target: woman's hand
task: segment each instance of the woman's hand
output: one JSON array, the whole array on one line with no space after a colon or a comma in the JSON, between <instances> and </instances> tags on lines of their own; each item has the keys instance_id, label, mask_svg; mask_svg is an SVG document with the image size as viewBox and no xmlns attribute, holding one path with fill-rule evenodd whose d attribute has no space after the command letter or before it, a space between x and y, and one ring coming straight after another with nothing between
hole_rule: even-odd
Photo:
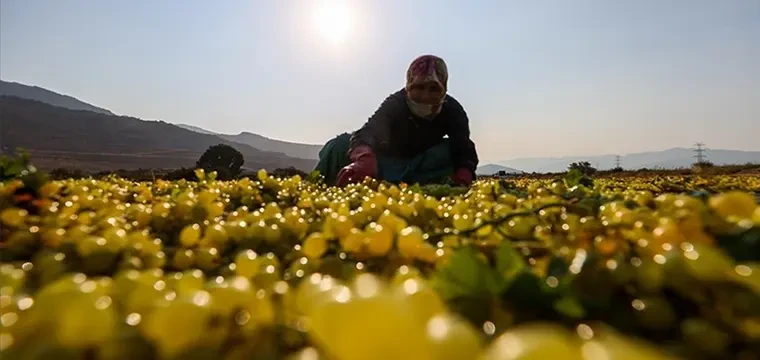
<instances>
[{"instance_id":1,"label":"woman's hand","mask_svg":"<svg viewBox=\"0 0 760 360\"><path fill-rule=\"evenodd\" d=\"M375 178L377 175L377 160L375 154L369 146L357 146L351 153L350 156L352 163L342 169L337 176L336 185L340 186L344 186L350 183L361 182L367 177Z\"/></svg>"},{"instance_id":2,"label":"woman's hand","mask_svg":"<svg viewBox=\"0 0 760 360\"><path fill-rule=\"evenodd\" d=\"M464 186L470 186L472 183L474 178L473 174L469 169L465 168L458 168L455 172L451 177L452 181L459 185Z\"/></svg>"}]
</instances>

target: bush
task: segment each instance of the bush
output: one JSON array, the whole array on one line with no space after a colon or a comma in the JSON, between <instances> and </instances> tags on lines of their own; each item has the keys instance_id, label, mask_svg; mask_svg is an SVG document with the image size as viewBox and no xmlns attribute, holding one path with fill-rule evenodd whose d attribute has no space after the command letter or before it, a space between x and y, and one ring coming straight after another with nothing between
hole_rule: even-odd
<instances>
[{"instance_id":1,"label":"bush","mask_svg":"<svg viewBox=\"0 0 760 360\"><path fill-rule=\"evenodd\" d=\"M576 169L580 170L584 175L592 175L597 172L597 169L592 166L591 165L588 161L584 161L580 162L574 162L569 165L568 168L569 171Z\"/></svg>"},{"instance_id":2,"label":"bush","mask_svg":"<svg viewBox=\"0 0 760 360\"><path fill-rule=\"evenodd\" d=\"M216 171L218 175L216 179L223 180L229 180L238 176L241 172L241 168L244 163L244 159L242 153L230 146L225 144L219 144L210 147L205 151L196 163L196 168L201 168L208 172Z\"/></svg>"}]
</instances>

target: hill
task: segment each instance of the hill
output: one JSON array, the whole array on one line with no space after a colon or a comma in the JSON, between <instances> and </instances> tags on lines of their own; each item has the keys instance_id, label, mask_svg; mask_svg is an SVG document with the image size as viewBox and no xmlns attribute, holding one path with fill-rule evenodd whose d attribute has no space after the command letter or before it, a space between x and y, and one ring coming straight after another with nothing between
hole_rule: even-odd
<instances>
[{"instance_id":1,"label":"hill","mask_svg":"<svg viewBox=\"0 0 760 360\"><path fill-rule=\"evenodd\" d=\"M104 114L113 115L112 112L106 109L94 106L70 96L61 94L39 87L26 85L14 82L9 82L0 80L0 96L9 96L38 101L60 107L75 110L84 110Z\"/></svg>"},{"instance_id":2,"label":"hill","mask_svg":"<svg viewBox=\"0 0 760 360\"><path fill-rule=\"evenodd\" d=\"M227 140L242 143L266 151L280 152L290 156L308 159L318 159L318 155L323 145L304 144L273 139L249 132L242 132L236 135L215 133L196 126L181 124L177 125L186 129L206 134L214 134Z\"/></svg>"},{"instance_id":3,"label":"hill","mask_svg":"<svg viewBox=\"0 0 760 360\"><path fill-rule=\"evenodd\" d=\"M575 156L520 158L498 162L502 165L521 169L527 172L537 172L541 173L565 171L570 163L580 161L588 161L593 166L599 169L610 169L615 167L615 155L601 155L597 156ZM691 166L695 161L692 149L684 148L673 148L661 151L634 153L621 156L621 166L625 169L639 169L643 168L654 169L658 168L665 169L686 168ZM713 149L706 151L707 160L717 165L760 163L760 151L749 151Z\"/></svg>"},{"instance_id":4,"label":"hill","mask_svg":"<svg viewBox=\"0 0 760 360\"><path fill-rule=\"evenodd\" d=\"M486 176L493 175L502 171L508 174L519 174L523 173L522 171L512 168L495 164L489 164L478 167L476 171L477 175Z\"/></svg>"},{"instance_id":5,"label":"hill","mask_svg":"<svg viewBox=\"0 0 760 360\"><path fill-rule=\"evenodd\" d=\"M282 153L263 151L247 145L220 138L214 135L197 133L162 121L148 121L132 117L111 115L89 111L65 109L38 101L15 97L1 96L0 101L0 112L2 116L0 130L3 153L21 147L29 151L38 167L45 169L67 167L90 171L101 171L121 169L192 167L200 156L209 146L224 143L234 147L244 155L245 161L244 167L252 170L263 168L270 170L292 166L303 171L311 171L317 163L313 160L290 157Z\"/></svg>"}]
</instances>

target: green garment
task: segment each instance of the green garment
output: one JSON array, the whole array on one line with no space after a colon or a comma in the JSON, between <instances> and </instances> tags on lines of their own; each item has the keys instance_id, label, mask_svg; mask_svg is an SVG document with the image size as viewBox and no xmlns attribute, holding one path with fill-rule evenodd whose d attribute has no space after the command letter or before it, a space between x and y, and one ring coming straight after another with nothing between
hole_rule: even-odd
<instances>
[{"instance_id":1,"label":"green garment","mask_svg":"<svg viewBox=\"0 0 760 360\"><path fill-rule=\"evenodd\" d=\"M377 154L378 168L378 180L383 180L395 183L404 182L410 184L418 183L423 184L441 182L449 177L454 172L454 168L450 153L450 141L445 138L441 142L415 157L409 159L385 157ZM319 161L316 168L325 179L327 184L334 185L339 171L344 167L350 164L350 160L348 156L351 134L344 133L327 142L319 154Z\"/></svg>"}]
</instances>

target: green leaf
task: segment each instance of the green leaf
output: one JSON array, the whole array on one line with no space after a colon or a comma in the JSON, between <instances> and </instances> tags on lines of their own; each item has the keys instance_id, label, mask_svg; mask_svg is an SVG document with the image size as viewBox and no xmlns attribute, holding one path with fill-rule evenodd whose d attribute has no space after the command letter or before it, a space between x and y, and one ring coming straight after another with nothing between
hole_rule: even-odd
<instances>
[{"instance_id":1,"label":"green leaf","mask_svg":"<svg viewBox=\"0 0 760 360\"><path fill-rule=\"evenodd\" d=\"M578 169L573 169L569 171L568 171L564 178L565 182L568 187L573 187L580 184L581 179L584 175L582 171Z\"/></svg>"},{"instance_id":2,"label":"green leaf","mask_svg":"<svg viewBox=\"0 0 760 360\"><path fill-rule=\"evenodd\" d=\"M321 183L324 179L321 174L319 170L314 170L306 177L306 181L314 183Z\"/></svg>"},{"instance_id":3,"label":"green leaf","mask_svg":"<svg viewBox=\"0 0 760 360\"><path fill-rule=\"evenodd\" d=\"M461 297L477 297L489 294L495 294L499 292L500 287L495 274L489 266L477 257L477 250L467 247L461 249L454 253L446 266L434 273L432 281L434 287L445 300Z\"/></svg>"},{"instance_id":4,"label":"green leaf","mask_svg":"<svg viewBox=\"0 0 760 360\"><path fill-rule=\"evenodd\" d=\"M503 294L501 298L519 308L532 309L549 307L553 304L554 298L552 294L548 294L544 292L544 282L534 273L528 268L524 268L515 275L513 281Z\"/></svg>"},{"instance_id":5,"label":"green leaf","mask_svg":"<svg viewBox=\"0 0 760 360\"><path fill-rule=\"evenodd\" d=\"M564 296L555 302L553 308L559 313L571 318L576 319L580 319L586 316L586 311L578 299L574 297L570 296Z\"/></svg>"},{"instance_id":6,"label":"green leaf","mask_svg":"<svg viewBox=\"0 0 760 360\"><path fill-rule=\"evenodd\" d=\"M521 271L526 268L526 264L523 258L517 250L513 247L511 242L505 240L501 245L496 254L496 269L499 282L499 287L498 292L502 292L505 288L509 287Z\"/></svg>"}]
</instances>

